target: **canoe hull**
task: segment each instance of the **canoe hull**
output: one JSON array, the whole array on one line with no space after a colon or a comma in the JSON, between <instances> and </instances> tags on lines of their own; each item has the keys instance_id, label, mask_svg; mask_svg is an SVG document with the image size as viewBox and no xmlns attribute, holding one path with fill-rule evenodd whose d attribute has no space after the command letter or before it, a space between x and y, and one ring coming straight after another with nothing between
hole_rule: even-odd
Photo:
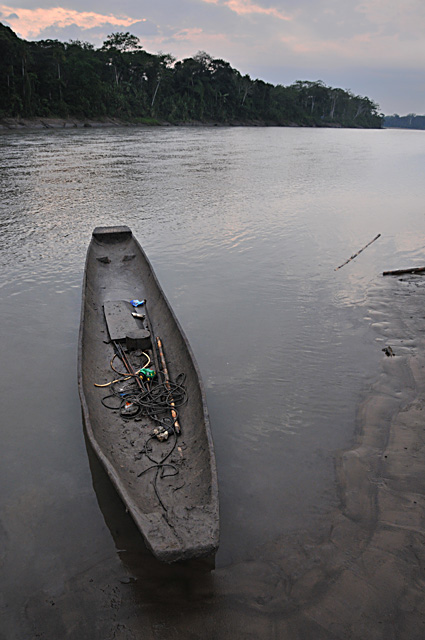
<instances>
[{"instance_id":1,"label":"canoe hull","mask_svg":"<svg viewBox=\"0 0 425 640\"><path fill-rule=\"evenodd\" d=\"M214 450L202 381L189 344L164 294L145 254L128 227L98 227L94 231L87 255L83 289L78 361L79 390L85 427L89 441L138 527L149 549L160 561L171 562L214 555L218 547L219 537L218 492ZM182 434L162 444L149 438L155 423L148 419L126 420L119 413L104 406L101 400L111 391L94 385L106 384L118 376L109 367L115 351L110 340L103 307L107 301L146 299L145 309L149 317L153 346L157 335L161 338L171 381L184 373L188 403L178 409ZM159 461L173 447L172 453L166 462L174 466L167 469L153 465L145 451Z\"/></svg>"}]
</instances>

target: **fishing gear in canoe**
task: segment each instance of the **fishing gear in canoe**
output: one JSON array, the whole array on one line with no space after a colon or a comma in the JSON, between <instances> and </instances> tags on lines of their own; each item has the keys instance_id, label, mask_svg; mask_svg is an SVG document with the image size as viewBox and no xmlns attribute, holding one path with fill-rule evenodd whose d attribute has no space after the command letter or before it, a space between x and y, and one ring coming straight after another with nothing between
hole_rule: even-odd
<instances>
[{"instance_id":1,"label":"fishing gear in canoe","mask_svg":"<svg viewBox=\"0 0 425 640\"><path fill-rule=\"evenodd\" d=\"M124 301L105 302L104 312L110 338L115 352L110 364L112 370L122 377L104 384L96 384L97 387L110 387L111 393L102 399L102 403L107 409L118 410L121 418L130 419L143 416L152 420L154 426L151 435L161 441L167 440L172 433L181 434L178 408L187 402L187 393L184 386L185 376L181 372L174 381L170 379L161 339L158 337L155 342L151 339L152 329L146 308L146 301L143 301L145 314L140 314L132 311L131 303ZM144 348L142 355L148 360L142 363L132 364L140 351L139 346ZM115 368L114 362L117 357L123 365L126 371L120 371ZM155 369L150 369L149 364L153 358ZM143 326L131 324L138 319Z\"/></svg>"}]
</instances>

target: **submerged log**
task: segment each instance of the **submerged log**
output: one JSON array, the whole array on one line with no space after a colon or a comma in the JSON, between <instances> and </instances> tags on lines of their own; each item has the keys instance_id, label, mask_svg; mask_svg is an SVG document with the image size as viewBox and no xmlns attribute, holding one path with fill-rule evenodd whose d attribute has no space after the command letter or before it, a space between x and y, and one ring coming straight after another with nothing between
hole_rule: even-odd
<instances>
[{"instance_id":1,"label":"submerged log","mask_svg":"<svg viewBox=\"0 0 425 640\"><path fill-rule=\"evenodd\" d=\"M425 267L415 267L413 268L405 269L401 269L383 272L383 276L392 275L412 274L419 273L424 273L425 271Z\"/></svg>"}]
</instances>

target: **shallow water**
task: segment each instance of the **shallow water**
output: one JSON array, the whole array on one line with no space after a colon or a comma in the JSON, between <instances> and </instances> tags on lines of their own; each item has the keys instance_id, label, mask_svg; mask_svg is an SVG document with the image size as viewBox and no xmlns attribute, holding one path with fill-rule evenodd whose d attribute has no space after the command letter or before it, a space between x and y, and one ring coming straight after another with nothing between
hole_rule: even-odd
<instances>
[{"instance_id":1,"label":"shallow water","mask_svg":"<svg viewBox=\"0 0 425 640\"><path fill-rule=\"evenodd\" d=\"M378 131L254 128L188 128L124 129L0 133L0 201L0 308L3 367L0 375L3 402L0 477L0 527L2 574L1 608L10 637L25 638L25 625L37 618L30 602L44 603L72 592L75 581L94 567L102 574L117 558L129 572L153 566L96 461L89 463L82 427L76 380L76 355L83 265L91 231L97 225L128 224L143 246L194 350L206 387L218 467L222 538L216 566L230 569L252 557L257 549L284 537L327 528L326 514L339 504L334 471L335 453L354 442L357 406L378 374L392 313L391 285L383 284L381 271L404 266L423 266L425 229L424 132L390 130ZM382 237L342 269L334 270L379 233ZM145 604L155 607L165 589L156 584L158 599ZM185 587L183 578L175 576L176 589ZM222 615L219 601L212 605L216 616ZM38 613L49 639L47 618Z\"/></svg>"}]
</instances>

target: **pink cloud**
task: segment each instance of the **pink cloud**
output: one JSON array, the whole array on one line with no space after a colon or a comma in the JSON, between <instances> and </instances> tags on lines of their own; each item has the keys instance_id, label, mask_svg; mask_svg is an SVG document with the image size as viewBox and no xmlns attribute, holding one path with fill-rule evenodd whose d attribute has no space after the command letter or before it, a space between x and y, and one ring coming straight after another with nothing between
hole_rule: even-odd
<instances>
[{"instance_id":1,"label":"pink cloud","mask_svg":"<svg viewBox=\"0 0 425 640\"><path fill-rule=\"evenodd\" d=\"M292 18L284 14L274 7L266 8L260 6L252 3L250 0L225 0L222 2L219 0L203 0L203 2L227 6L232 11L233 11L239 15L258 14L268 15L283 20L288 21L292 19Z\"/></svg>"},{"instance_id":2,"label":"pink cloud","mask_svg":"<svg viewBox=\"0 0 425 640\"><path fill-rule=\"evenodd\" d=\"M214 50L219 45L229 45L227 35L219 33L209 34L200 28L185 28L175 33L173 37L175 41L181 43L182 47L178 53L178 57L185 57L193 54L196 47L200 49L205 50L212 47Z\"/></svg>"},{"instance_id":3,"label":"pink cloud","mask_svg":"<svg viewBox=\"0 0 425 640\"><path fill-rule=\"evenodd\" d=\"M186 28L177 32L174 36L175 39L180 40L196 40L203 36L203 30L200 28Z\"/></svg>"},{"instance_id":4,"label":"pink cloud","mask_svg":"<svg viewBox=\"0 0 425 640\"><path fill-rule=\"evenodd\" d=\"M18 14L17 18L12 16L8 18L8 23L16 33L23 38L35 38L44 29L54 24L61 28L74 24L83 29L88 29L102 25L106 23L112 23L118 26L127 27L134 23L136 19L125 16L117 16L110 14L106 15L93 12L80 12L73 10L57 7L45 9L40 8L30 9L11 7L4 5L0 5L0 11L3 15L12 14Z\"/></svg>"}]
</instances>

